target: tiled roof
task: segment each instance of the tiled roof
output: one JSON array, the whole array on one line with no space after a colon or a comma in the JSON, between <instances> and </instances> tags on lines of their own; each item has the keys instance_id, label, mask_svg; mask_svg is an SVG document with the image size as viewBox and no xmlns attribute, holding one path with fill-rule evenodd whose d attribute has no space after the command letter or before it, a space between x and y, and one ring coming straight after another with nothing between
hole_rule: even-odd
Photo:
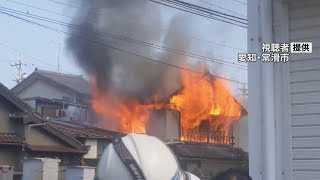
<instances>
[{"instance_id":1,"label":"tiled roof","mask_svg":"<svg viewBox=\"0 0 320 180\"><path fill-rule=\"evenodd\" d=\"M2 84L0 82L0 98L4 98L5 99L12 104L17 108L15 113L10 113L6 115L12 118L10 120L14 121L13 118L14 119L23 119L24 123L33 123L35 124L40 123L44 123L45 121L40 114L34 112L34 110L15 95L7 88ZM41 126L42 129L49 132L53 135L53 138L58 138L63 141L67 143L67 144L80 150L87 150L87 147L85 146L79 141L71 137L52 127L48 126ZM1 134L0 132L0 143L4 144L7 143L15 143L13 144L21 143L19 144L24 143L24 140L16 135ZM5 105L7 104L2 104Z\"/></svg>"},{"instance_id":2,"label":"tiled roof","mask_svg":"<svg viewBox=\"0 0 320 180\"><path fill-rule=\"evenodd\" d=\"M181 142L182 143L169 144L169 146L172 150L178 157L193 158L217 159L241 160L242 160L246 157L246 153L242 150L239 148L233 148L229 146L208 144L203 143L199 143Z\"/></svg>"},{"instance_id":3,"label":"tiled roof","mask_svg":"<svg viewBox=\"0 0 320 180\"><path fill-rule=\"evenodd\" d=\"M89 84L86 79L84 79L81 75L65 74L50 71L40 70L36 69L35 71L20 83L15 86L11 90L14 94L18 94L31 84L36 81L40 79L45 82L53 84L51 85L57 87L58 87L73 91L82 95L89 96L90 94L90 89Z\"/></svg>"},{"instance_id":4,"label":"tiled roof","mask_svg":"<svg viewBox=\"0 0 320 180\"><path fill-rule=\"evenodd\" d=\"M59 146L54 146L38 145L28 145L27 148L28 150L40 152L55 152L72 153L86 153L86 151L79 150L74 148Z\"/></svg>"},{"instance_id":5,"label":"tiled roof","mask_svg":"<svg viewBox=\"0 0 320 180\"><path fill-rule=\"evenodd\" d=\"M57 129L71 136L71 137L78 138L84 137L85 138L101 138L114 139L118 137L124 136L125 134L118 132L93 127L82 125L75 124L66 122L58 121L53 121L55 122L50 122L51 125Z\"/></svg>"},{"instance_id":6,"label":"tiled roof","mask_svg":"<svg viewBox=\"0 0 320 180\"><path fill-rule=\"evenodd\" d=\"M16 135L10 134L4 134L0 133L0 144L22 144L24 142L22 138Z\"/></svg>"},{"instance_id":7,"label":"tiled roof","mask_svg":"<svg viewBox=\"0 0 320 180\"><path fill-rule=\"evenodd\" d=\"M36 73L47 78L48 78L53 81L69 88L81 94L90 94L88 82L81 76L68 74L58 74L55 72L41 70L37 70Z\"/></svg>"}]
</instances>

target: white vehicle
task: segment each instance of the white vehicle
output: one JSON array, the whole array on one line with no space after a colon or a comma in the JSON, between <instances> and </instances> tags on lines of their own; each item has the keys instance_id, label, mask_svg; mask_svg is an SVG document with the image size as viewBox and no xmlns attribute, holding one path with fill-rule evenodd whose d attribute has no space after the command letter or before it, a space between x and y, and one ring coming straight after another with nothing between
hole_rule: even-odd
<instances>
[{"instance_id":1,"label":"white vehicle","mask_svg":"<svg viewBox=\"0 0 320 180\"><path fill-rule=\"evenodd\" d=\"M199 178L188 172L181 170L180 166L175 156L172 152L162 141L155 137L139 134L130 134L117 140L105 149L97 167L96 180L200 180Z\"/></svg>"}]
</instances>

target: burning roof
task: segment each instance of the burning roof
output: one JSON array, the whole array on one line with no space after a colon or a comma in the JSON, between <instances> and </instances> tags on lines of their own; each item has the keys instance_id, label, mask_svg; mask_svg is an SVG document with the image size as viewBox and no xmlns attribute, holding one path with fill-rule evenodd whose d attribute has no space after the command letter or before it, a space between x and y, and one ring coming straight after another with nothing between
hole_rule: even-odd
<instances>
[{"instance_id":1,"label":"burning roof","mask_svg":"<svg viewBox=\"0 0 320 180\"><path fill-rule=\"evenodd\" d=\"M211 125L216 127L221 126L220 128L229 127L232 122L238 120L243 116L247 114L247 112L233 96L231 92L228 88L228 83L224 80L216 78L210 74L204 75L192 73L184 71L182 74L183 87L171 97L170 102L170 108L177 110L181 112L181 119L182 125L187 128L191 128L198 127L203 120L214 119L215 123Z\"/></svg>"},{"instance_id":2,"label":"burning roof","mask_svg":"<svg viewBox=\"0 0 320 180\"><path fill-rule=\"evenodd\" d=\"M115 49L129 49L134 51L135 47L130 44L122 43L115 39L111 40L102 36L98 32L102 30L116 28L111 21L105 22L108 13L98 14L90 8L84 11L79 11L78 17L74 20L80 24L78 29L71 28L70 31L77 34L86 34L86 37L109 44L117 44L118 48L108 48L100 46L92 46L93 43L70 36L67 41L68 47L81 67L92 77L91 86L91 94L93 98L92 106L96 113L101 116L103 120L101 126L126 133L146 133L146 126L150 118L150 111L156 110L171 109L179 111L181 115L180 123L181 131L192 131L199 133L199 127L204 125L203 121L208 121L208 131L218 130L223 132L222 136L227 136L229 126L246 114L242 107L233 97L227 83L220 79L215 79L207 70L201 69L203 73L195 73L186 69L196 69L195 64L190 64L187 58L179 53L160 51L155 51L150 48L144 49L136 48L137 52L146 55L144 59L131 53L124 53L125 51L118 51ZM144 22L152 17L159 19L161 12L158 8L153 8L152 16L137 11L137 7L142 7L142 4L138 4L129 0L121 1L88 1L86 8L92 6L98 6L104 8L106 12L110 12L118 14L117 18L136 17L137 21ZM186 51L192 43L185 39L181 40L175 39L170 33L180 27L181 32L188 31L189 27L189 23L181 23L185 18L177 13L171 20L169 31L165 34L153 34L150 36L145 36L147 42L155 42L155 37L158 36L162 43L173 48ZM167 103L160 100L165 96L164 91L167 91L177 84L180 87L184 87L179 94L169 97L171 99ZM131 25L123 27L116 31L124 29L130 34L134 34L138 32L143 32L140 25ZM150 57L155 58L158 63L154 61L147 61ZM103 22L98 27L95 22ZM176 23L179 23L179 27L175 26ZM115 20L117 24L121 20Z\"/></svg>"},{"instance_id":3,"label":"burning roof","mask_svg":"<svg viewBox=\"0 0 320 180\"><path fill-rule=\"evenodd\" d=\"M218 142L230 143L230 140L221 141L221 139L230 135L230 126L233 122L238 120L248 113L233 96L229 88L227 83L223 80L215 78L210 74L199 74L186 71L181 72L182 85L183 87L169 98L167 102L163 101L157 93L144 102L141 102L133 97L117 97L111 92L101 91L96 85L97 82L93 83L92 89L93 97L93 107L96 112L103 117L119 123L121 131L128 133L132 132L139 133L145 133L145 128L150 117L150 110L173 109L180 112L181 139L185 141L208 142L215 143L215 139L220 138ZM200 136L195 137L194 134L205 134ZM212 135L212 132L220 134L218 135ZM193 133L190 135L187 133Z\"/></svg>"}]
</instances>

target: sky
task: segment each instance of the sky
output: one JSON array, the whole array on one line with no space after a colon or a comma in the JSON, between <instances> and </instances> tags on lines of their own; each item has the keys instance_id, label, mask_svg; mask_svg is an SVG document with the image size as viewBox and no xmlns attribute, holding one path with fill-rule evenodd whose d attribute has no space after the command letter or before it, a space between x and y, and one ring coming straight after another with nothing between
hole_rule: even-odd
<instances>
[{"instance_id":1,"label":"sky","mask_svg":"<svg viewBox=\"0 0 320 180\"><path fill-rule=\"evenodd\" d=\"M85 75L85 73L77 64L75 59L66 47L66 42L67 35L19 20L0 13L0 82L9 88L15 87L16 83L14 80L18 73L16 67L12 67L11 63L17 62L21 54L22 61L26 64L23 69L27 76L31 74L36 68L53 71L57 71L58 67L59 43L60 45L60 72L64 73L81 74ZM134 35L135 39L142 40L146 32L151 31L154 33L166 34L172 16L178 13L186 19L180 23L188 23L191 28L186 32L176 32L172 33L172 38L189 39L192 43L190 52L205 56L209 56L233 63L237 63L237 53L246 52L247 44L247 36L246 29L218 21L176 10L145 0L136 0L139 1L145 1L153 7L160 6L163 16L161 22L147 21L140 24L145 28L145 32L138 32ZM70 22L79 9L61 3L68 4L77 7L81 6L81 0L0 0L0 8L4 8L3 7L34 14L65 22ZM184 1L237 16L246 17L246 2L243 0L184 0ZM242 69L234 68L227 66L223 66L213 63L208 63L209 67L215 70L214 74L243 82L247 82L247 71ZM69 31L64 27L31 19L33 21L42 23L63 31ZM124 23L136 23L134 17L129 17L120 22L119 27ZM147 15L152 12L152 8L140 8ZM48 11L43 11L35 8L44 9ZM30 7L21 4L21 3L29 5ZM194 58L192 61L199 61ZM120 34L123 32L114 32ZM154 42L160 44L162 42ZM174 25L179 27L179 24Z\"/></svg>"}]
</instances>

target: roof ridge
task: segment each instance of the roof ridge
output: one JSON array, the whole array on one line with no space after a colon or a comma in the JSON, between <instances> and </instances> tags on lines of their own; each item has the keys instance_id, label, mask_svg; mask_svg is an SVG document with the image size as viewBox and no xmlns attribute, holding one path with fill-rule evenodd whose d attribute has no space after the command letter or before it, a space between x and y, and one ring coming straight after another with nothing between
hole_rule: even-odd
<instances>
[{"instance_id":1,"label":"roof ridge","mask_svg":"<svg viewBox=\"0 0 320 180\"><path fill-rule=\"evenodd\" d=\"M72 127L72 125L76 126L80 126L82 128L89 128L95 130L99 130L107 132L112 132L121 134L125 134L117 131L111 130L110 130L102 128L96 127L91 125L87 125L78 123L71 122L67 122L66 126L68 124L70 124Z\"/></svg>"},{"instance_id":2,"label":"roof ridge","mask_svg":"<svg viewBox=\"0 0 320 180\"><path fill-rule=\"evenodd\" d=\"M35 72L41 75L41 73L52 75L55 75L63 77L78 78L85 80L86 79L84 79L82 74L78 75L74 74L70 74L62 73L52 71L37 69L36 67Z\"/></svg>"},{"instance_id":3,"label":"roof ridge","mask_svg":"<svg viewBox=\"0 0 320 180\"><path fill-rule=\"evenodd\" d=\"M105 136L113 135L117 135L121 136L126 134L119 132L106 129L98 128L93 126L89 126L78 124L74 124L71 122L52 121L50 123L54 126L60 126L69 129L71 129L83 132L84 133L94 133L99 134ZM105 134L107 133L108 135Z\"/></svg>"},{"instance_id":4,"label":"roof ridge","mask_svg":"<svg viewBox=\"0 0 320 180\"><path fill-rule=\"evenodd\" d=\"M33 112L33 111L32 107L28 104L24 102L23 101L23 100L14 94L5 86L3 85L5 84L0 83L0 91L1 91L6 94L4 95L8 97L4 97L8 100L13 102L12 103L16 104L17 107L21 108L21 110L28 112ZM11 100L7 99L10 98L11 98Z\"/></svg>"}]
</instances>

